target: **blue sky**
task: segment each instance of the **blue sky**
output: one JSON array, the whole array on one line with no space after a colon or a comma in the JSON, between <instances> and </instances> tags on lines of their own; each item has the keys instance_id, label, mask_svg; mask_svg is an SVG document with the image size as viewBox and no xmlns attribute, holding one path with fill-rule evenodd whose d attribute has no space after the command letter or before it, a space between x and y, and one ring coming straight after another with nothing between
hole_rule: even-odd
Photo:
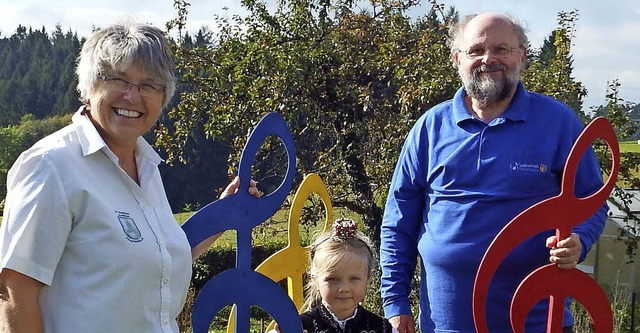
<instances>
[{"instance_id":1,"label":"blue sky","mask_svg":"<svg viewBox=\"0 0 640 333\"><path fill-rule=\"evenodd\" d=\"M580 15L577 25L572 52L574 56L574 76L587 87L589 95L585 100L585 107L604 104L607 82L617 78L622 85L620 92L622 97L628 101L640 103L640 1L635 0L438 0L447 6L455 6L462 16L483 11L493 11L511 14L523 22L529 30L529 39L534 47L538 47L557 25L557 12L577 9ZM59 23L65 32L70 29L82 36L88 35L93 27L101 27L128 16L163 27L165 22L175 17L176 12L173 6L173 0L113 0L109 1L65 0L48 1L36 0L0 0L0 33L5 37L11 35L19 24L36 28L46 27L49 32ZM237 0L190 0L188 28L193 31L204 25L211 26L213 14L231 15L245 13ZM430 8L429 1L422 0L423 4L412 11L416 16L426 13ZM276 0L266 0L272 5ZM223 7L229 8L224 12Z\"/></svg>"}]
</instances>

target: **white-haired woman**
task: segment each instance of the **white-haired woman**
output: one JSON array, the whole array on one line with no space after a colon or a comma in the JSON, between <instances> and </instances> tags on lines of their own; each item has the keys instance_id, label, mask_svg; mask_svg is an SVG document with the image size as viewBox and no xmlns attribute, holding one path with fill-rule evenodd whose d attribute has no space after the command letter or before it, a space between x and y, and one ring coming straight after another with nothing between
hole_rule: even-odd
<instances>
[{"instance_id":1,"label":"white-haired woman","mask_svg":"<svg viewBox=\"0 0 640 333\"><path fill-rule=\"evenodd\" d=\"M0 329L5 332L178 332L176 318L181 310L188 290L193 254L184 233L173 218L157 167L162 160L142 137L156 122L175 91L174 67L163 31L149 25L127 22L96 31L84 42L77 65L78 89L83 105L74 115L70 125L38 142L19 157L8 174L7 186L8 192L0 234ZM226 193L233 193L238 186L236 180L227 188ZM254 183L249 192L259 195Z\"/></svg>"}]
</instances>

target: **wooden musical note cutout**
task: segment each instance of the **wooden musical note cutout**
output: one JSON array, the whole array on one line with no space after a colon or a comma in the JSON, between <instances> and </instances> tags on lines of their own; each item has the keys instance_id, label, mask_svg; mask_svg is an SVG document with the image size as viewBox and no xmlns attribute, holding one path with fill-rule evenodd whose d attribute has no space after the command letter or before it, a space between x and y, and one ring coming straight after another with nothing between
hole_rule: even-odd
<instances>
[{"instance_id":1,"label":"wooden musical note cutout","mask_svg":"<svg viewBox=\"0 0 640 333\"><path fill-rule=\"evenodd\" d=\"M235 326L236 332L250 332L250 307L256 305L266 311L278 322L282 333L300 333L302 328L297 309L291 300L279 285L263 275L252 270L251 265L251 229L262 223L279 210L291 189L295 172L295 148L293 139L284 120L278 113L268 113L257 125L249 137L242 154L238 172L240 179L240 186L236 194L213 202L199 210L184 223L183 227L192 248L211 236L226 230L235 229L237 233L236 267L226 270L212 278L201 290L194 303L192 317L193 333L207 333L212 320L224 306L234 304L237 308ZM288 168L282 183L274 192L260 198L255 198L248 193L249 183L251 176L251 165L260 146L269 135L276 135L284 144L288 157Z\"/></svg>"},{"instance_id":2,"label":"wooden musical note cutout","mask_svg":"<svg viewBox=\"0 0 640 333\"><path fill-rule=\"evenodd\" d=\"M330 230L333 217L333 210L330 198L326 187L318 175L313 173L306 176L302 182L296 193L289 213L288 226L288 243L286 247L276 252L260 264L255 270L276 282L287 279L288 295L293 301L299 312L304 302L303 291L303 276L306 272L309 264L308 257L309 246L303 247L300 242L300 236L299 225L302 211L308 198L314 193L320 196L324 206L325 212L325 221L321 230L326 231ZM231 312L227 332L230 333L234 332L235 306ZM272 322L265 331L268 331L274 328L276 322Z\"/></svg>"},{"instance_id":3,"label":"wooden musical note cutout","mask_svg":"<svg viewBox=\"0 0 640 333\"><path fill-rule=\"evenodd\" d=\"M587 125L574 144L565 164L562 180L560 194L531 206L508 223L495 238L485 253L476 276L473 293L473 315L477 333L487 333L485 305L490 282L498 267L508 254L512 250L521 242L543 231L556 229L556 233L559 239L567 238L571 233L571 229L593 215L605 203L615 184L619 167L619 147L615 132L608 121L602 117L598 117ZM607 297L597 283L587 275L577 269L565 270L559 268L554 264L548 264L536 270L524 279L514 294L511 305L511 324L515 333L524 332L524 323L528 313L534 305L545 297L549 297L549 311L547 333L558 333L562 331L563 313L563 305L566 297L572 297L586 308L593 322L595 333L611 333L613 328L613 318ZM604 140L608 145L612 161L611 172L605 184L596 193L584 198L577 198L574 193L575 175L580 159L592 142L598 138Z\"/></svg>"}]
</instances>

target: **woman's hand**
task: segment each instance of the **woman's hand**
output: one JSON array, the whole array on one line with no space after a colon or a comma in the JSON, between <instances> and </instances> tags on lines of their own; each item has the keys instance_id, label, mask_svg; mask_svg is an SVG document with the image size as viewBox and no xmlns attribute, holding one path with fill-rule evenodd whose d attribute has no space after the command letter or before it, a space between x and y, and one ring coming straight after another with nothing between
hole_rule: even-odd
<instances>
[{"instance_id":1,"label":"woman's hand","mask_svg":"<svg viewBox=\"0 0 640 333\"><path fill-rule=\"evenodd\" d=\"M237 175L227 186L220 195L220 199L224 198L230 195L237 193L238 188L240 184L240 179ZM257 189L257 182L252 179L249 184L249 188L248 190L249 194L257 198L261 197L264 193Z\"/></svg>"},{"instance_id":2,"label":"woman's hand","mask_svg":"<svg viewBox=\"0 0 640 333\"><path fill-rule=\"evenodd\" d=\"M199 244L192 248L192 260L194 261L198 258L207 250L208 250L212 243L216 241L224 232L220 232L210 237L203 241ZM219 199L222 199L230 195L237 193L238 188L240 184L240 180L237 175L226 187L222 193L220 194ZM264 194L256 188L257 182L253 180L250 180L250 185L248 190L249 194L257 198L261 197Z\"/></svg>"}]
</instances>

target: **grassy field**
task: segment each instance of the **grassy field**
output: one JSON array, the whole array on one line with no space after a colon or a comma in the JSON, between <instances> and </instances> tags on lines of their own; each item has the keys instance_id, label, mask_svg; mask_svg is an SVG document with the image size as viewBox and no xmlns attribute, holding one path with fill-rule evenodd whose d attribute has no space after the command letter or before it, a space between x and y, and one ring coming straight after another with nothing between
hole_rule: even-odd
<instances>
[{"instance_id":1,"label":"grassy field","mask_svg":"<svg viewBox=\"0 0 640 333\"><path fill-rule=\"evenodd\" d=\"M230 247L234 247L236 242L236 234L235 230L231 230L224 233L214 244L214 246ZM194 212L184 212L182 213L174 214L175 219L179 224L183 224Z\"/></svg>"},{"instance_id":2,"label":"grassy field","mask_svg":"<svg viewBox=\"0 0 640 333\"><path fill-rule=\"evenodd\" d=\"M625 141L619 143L621 153L622 152L627 152L640 153L640 144L636 141Z\"/></svg>"},{"instance_id":3,"label":"grassy field","mask_svg":"<svg viewBox=\"0 0 640 333\"><path fill-rule=\"evenodd\" d=\"M253 245L259 245L273 242L275 238L285 240L287 236L287 228L286 221L288 221L289 209L282 209L276 213L272 219L259 225L252 230L252 241ZM320 223L324 221L324 215L318 218L323 221L309 221L312 222L300 226L299 232L300 234L300 240L303 245L308 245L315 237L318 231ZM236 244L236 230L230 230L225 232L222 236L213 243L211 247L235 248ZM186 212L173 215L179 224L184 223L194 212ZM334 208L334 217L340 217L345 216L350 213L344 209L338 208ZM350 217L357 219L351 215Z\"/></svg>"}]
</instances>

